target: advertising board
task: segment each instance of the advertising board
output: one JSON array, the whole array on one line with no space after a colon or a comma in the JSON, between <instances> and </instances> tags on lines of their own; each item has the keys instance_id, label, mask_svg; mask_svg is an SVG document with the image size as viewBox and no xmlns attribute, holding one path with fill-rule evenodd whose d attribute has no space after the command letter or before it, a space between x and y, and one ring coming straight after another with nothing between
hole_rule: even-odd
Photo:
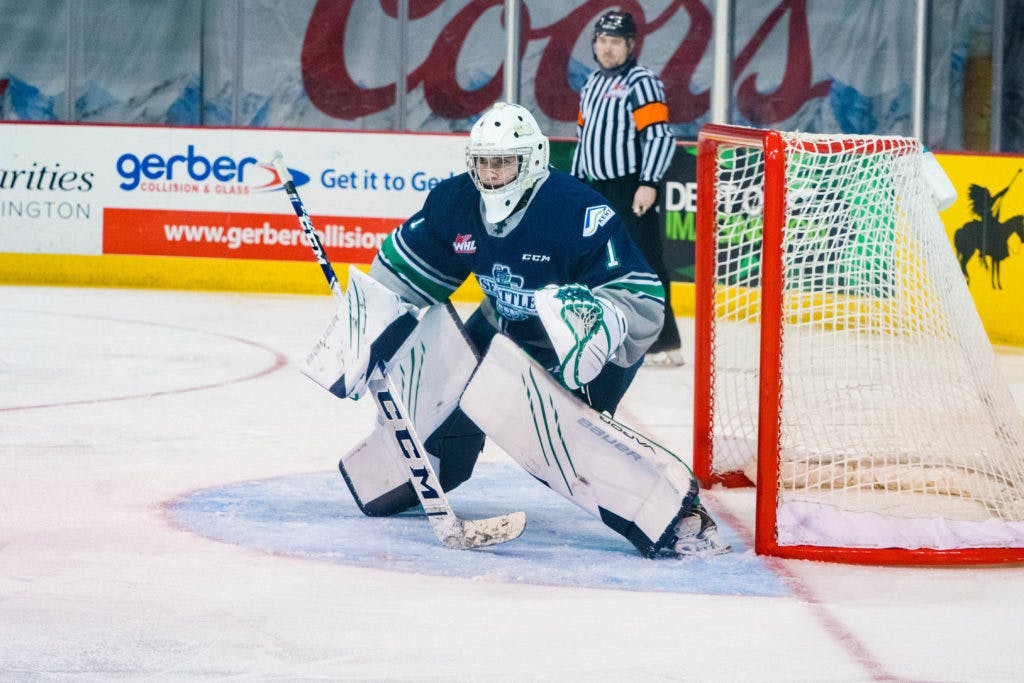
<instances>
[{"instance_id":1,"label":"advertising board","mask_svg":"<svg viewBox=\"0 0 1024 683\"><path fill-rule=\"evenodd\" d=\"M271 260L309 260L309 251L270 159L280 149L331 256L339 262L369 263L386 233L418 209L433 185L464 170L464 136L348 133L344 132L22 124L4 124L0 130L0 252L94 255L107 254L208 257Z\"/></svg>"}]
</instances>

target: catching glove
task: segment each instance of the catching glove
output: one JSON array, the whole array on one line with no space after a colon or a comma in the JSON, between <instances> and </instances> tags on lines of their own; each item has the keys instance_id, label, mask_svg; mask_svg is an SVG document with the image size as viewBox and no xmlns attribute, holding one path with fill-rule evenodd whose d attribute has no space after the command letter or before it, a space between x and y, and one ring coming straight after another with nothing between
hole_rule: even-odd
<instances>
[{"instance_id":1,"label":"catching glove","mask_svg":"<svg viewBox=\"0 0 1024 683\"><path fill-rule=\"evenodd\" d=\"M627 332L625 317L613 303L595 295L588 287L578 284L562 285L549 285L535 292L535 305L540 319L553 345L559 364L555 374L568 389L574 390L592 381L619 348Z\"/></svg>"}]
</instances>

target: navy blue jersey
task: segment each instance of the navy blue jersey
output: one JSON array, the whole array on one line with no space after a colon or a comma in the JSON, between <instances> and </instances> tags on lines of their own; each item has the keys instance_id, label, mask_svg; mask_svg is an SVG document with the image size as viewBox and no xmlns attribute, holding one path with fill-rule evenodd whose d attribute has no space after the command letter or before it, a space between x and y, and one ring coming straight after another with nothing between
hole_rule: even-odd
<instances>
[{"instance_id":1,"label":"navy blue jersey","mask_svg":"<svg viewBox=\"0 0 1024 683\"><path fill-rule=\"evenodd\" d=\"M489 235L481 216L480 195L467 173L442 182L429 193L422 209L391 233L382 246L377 258L409 291L431 304L446 300L472 273L497 313L499 329L521 344L538 344L547 339L534 307L534 291L548 284L580 283L608 296L623 308L627 317L649 318L649 311L663 304L664 288L628 234L626 226L601 195L568 174L553 171L536 189L518 223L504 235ZM636 331L646 337L645 324Z\"/></svg>"}]
</instances>

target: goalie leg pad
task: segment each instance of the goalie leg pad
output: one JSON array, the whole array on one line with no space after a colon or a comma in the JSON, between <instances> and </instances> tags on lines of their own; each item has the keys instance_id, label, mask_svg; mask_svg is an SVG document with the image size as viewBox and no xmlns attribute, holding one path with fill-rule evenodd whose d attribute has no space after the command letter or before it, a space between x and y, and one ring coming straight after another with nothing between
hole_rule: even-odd
<instances>
[{"instance_id":1,"label":"goalie leg pad","mask_svg":"<svg viewBox=\"0 0 1024 683\"><path fill-rule=\"evenodd\" d=\"M393 515L419 505L419 500L410 482L407 469L401 466L403 455L381 422L366 439L343 456L339 462L339 470L357 505L364 514L372 517Z\"/></svg>"},{"instance_id":2,"label":"goalie leg pad","mask_svg":"<svg viewBox=\"0 0 1024 683\"><path fill-rule=\"evenodd\" d=\"M497 335L461 398L461 407L470 419L529 473L624 536L647 558L655 555L673 540L673 526L693 509L698 485L687 465L675 455L626 426L596 411L564 388L505 336Z\"/></svg>"},{"instance_id":3,"label":"goalie leg pad","mask_svg":"<svg viewBox=\"0 0 1024 683\"><path fill-rule=\"evenodd\" d=\"M389 369L418 434L429 435L424 444L443 490L451 490L469 478L483 445L484 435L458 408L458 400L477 363L477 356L462 330L457 314L451 306L436 306L430 308L389 365ZM392 515L418 505L419 501L411 485L405 455L378 417L373 434L342 457L338 467L361 511L370 516Z\"/></svg>"},{"instance_id":4,"label":"goalie leg pad","mask_svg":"<svg viewBox=\"0 0 1024 683\"><path fill-rule=\"evenodd\" d=\"M368 517L390 516L417 506L419 501L409 481L407 468L403 467L405 457L381 422L370 436L343 456L339 462L339 470L359 509ZM447 493L469 479L486 438L459 409L424 443L443 490Z\"/></svg>"}]
</instances>

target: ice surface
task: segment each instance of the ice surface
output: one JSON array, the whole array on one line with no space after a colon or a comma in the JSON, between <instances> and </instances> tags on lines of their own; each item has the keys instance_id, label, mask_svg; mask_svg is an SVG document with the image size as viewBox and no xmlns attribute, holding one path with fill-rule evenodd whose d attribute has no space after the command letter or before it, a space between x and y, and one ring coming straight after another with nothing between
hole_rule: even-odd
<instances>
[{"instance_id":1,"label":"ice surface","mask_svg":"<svg viewBox=\"0 0 1024 683\"><path fill-rule=\"evenodd\" d=\"M332 314L331 298L122 290L4 287L0 289L0 680L223 679L471 681L574 680L968 681L1019 680L1024 658L1019 647L1024 613L1024 569L1013 567L953 569L872 568L759 558L751 553L753 493L715 489L701 496L739 552L711 560L643 561L624 541L519 471L503 454L488 447L473 479L450 496L459 515L473 518L522 508L531 520L521 539L485 551L453 551L440 548L424 520L411 515L379 521L359 515L335 469L340 452L367 433L373 405L335 399L300 375L295 369ZM690 450L692 367L643 369L617 416L685 457ZM1024 382L1024 353L1004 349L1000 356L1020 402Z\"/></svg>"}]
</instances>

